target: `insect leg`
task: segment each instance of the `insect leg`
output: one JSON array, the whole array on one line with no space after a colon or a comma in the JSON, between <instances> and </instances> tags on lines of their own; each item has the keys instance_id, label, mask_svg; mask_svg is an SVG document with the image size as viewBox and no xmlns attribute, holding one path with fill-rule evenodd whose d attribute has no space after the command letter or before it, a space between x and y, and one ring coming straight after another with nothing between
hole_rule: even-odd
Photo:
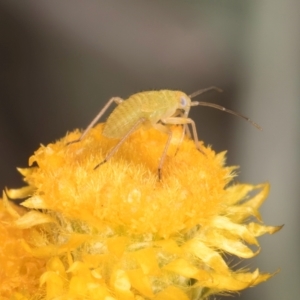
<instances>
[{"instance_id":1,"label":"insect leg","mask_svg":"<svg viewBox=\"0 0 300 300\"><path fill-rule=\"evenodd\" d=\"M186 134L189 138L191 137L191 133L189 128L187 124L184 124L183 129L184 127L184 130L182 134L181 141L181 143L183 139L185 135ZM184 117L184 112L179 110L173 115L171 116L173 117Z\"/></svg>"},{"instance_id":2,"label":"insect leg","mask_svg":"<svg viewBox=\"0 0 300 300\"><path fill-rule=\"evenodd\" d=\"M118 97L114 97L110 99L106 104L100 111L88 126L84 131L80 137L79 139L72 141L67 143L67 145L81 141L89 131L98 121L103 115L111 105L114 102L119 105L120 103L124 101L124 100Z\"/></svg>"},{"instance_id":3,"label":"insect leg","mask_svg":"<svg viewBox=\"0 0 300 300\"><path fill-rule=\"evenodd\" d=\"M174 125L178 124L182 124L187 126L189 123L192 127L193 137L195 144L196 148L202 153L205 154L200 147L199 144L198 136L197 131L195 124L195 123L192 119L188 118L175 117L172 117L162 120L163 123L168 124L174 124Z\"/></svg>"},{"instance_id":4,"label":"insect leg","mask_svg":"<svg viewBox=\"0 0 300 300\"><path fill-rule=\"evenodd\" d=\"M143 122L145 122L146 119L144 118L142 118L138 120L134 125L121 139L117 144L117 145L112 148L106 156L104 160L100 163L94 167L94 171L96 169L103 164L109 160L115 153L126 140Z\"/></svg>"},{"instance_id":5,"label":"insect leg","mask_svg":"<svg viewBox=\"0 0 300 300\"><path fill-rule=\"evenodd\" d=\"M185 123L182 127L182 131L179 143L178 142L177 148L175 153L175 157L176 156L179 150L179 148L184 138L185 134L190 134L190 132L188 127Z\"/></svg>"},{"instance_id":6,"label":"insect leg","mask_svg":"<svg viewBox=\"0 0 300 300\"><path fill-rule=\"evenodd\" d=\"M188 124L183 124L182 131L182 132L179 143L178 142L177 148L175 153L175 157L176 156L179 150L180 146L182 143L185 136L186 134L190 139L192 136L190 130L188 126Z\"/></svg>"},{"instance_id":7,"label":"insect leg","mask_svg":"<svg viewBox=\"0 0 300 300\"><path fill-rule=\"evenodd\" d=\"M176 150L175 155L176 156L179 150L179 148L183 140L185 135L186 135L190 138L191 138L191 134L190 130L188 126L188 124L183 124L182 129L182 133L180 138L180 142L179 142ZM173 115L172 117L176 117L178 116L183 117L183 113L184 112L180 111L179 112Z\"/></svg>"},{"instance_id":8,"label":"insect leg","mask_svg":"<svg viewBox=\"0 0 300 300\"><path fill-rule=\"evenodd\" d=\"M172 137L172 131L167 127L161 124L157 123L153 125L154 128L162 132L167 134L168 135L168 139L165 145L165 147L161 156L158 167L158 173L159 181L161 181L162 175L161 173L162 167L163 164L167 153L168 148L169 148Z\"/></svg>"}]
</instances>

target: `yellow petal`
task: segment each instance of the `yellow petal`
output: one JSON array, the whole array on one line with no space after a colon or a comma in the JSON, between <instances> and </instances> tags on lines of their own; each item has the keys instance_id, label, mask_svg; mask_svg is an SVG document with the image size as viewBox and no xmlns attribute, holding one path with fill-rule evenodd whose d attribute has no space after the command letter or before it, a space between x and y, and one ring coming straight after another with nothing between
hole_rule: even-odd
<instances>
[{"instance_id":1,"label":"yellow petal","mask_svg":"<svg viewBox=\"0 0 300 300\"><path fill-rule=\"evenodd\" d=\"M5 192L3 192L3 201L4 207L9 215L15 219L19 218L20 216L20 209L15 205L8 200Z\"/></svg>"},{"instance_id":2,"label":"yellow petal","mask_svg":"<svg viewBox=\"0 0 300 300\"><path fill-rule=\"evenodd\" d=\"M206 237L206 242L215 247L226 252L230 253L243 258L249 258L253 257L259 253L259 249L255 252L254 252L242 242L229 234L228 232L224 231L222 232L213 232L207 233Z\"/></svg>"},{"instance_id":3,"label":"yellow petal","mask_svg":"<svg viewBox=\"0 0 300 300\"><path fill-rule=\"evenodd\" d=\"M229 274L229 269L227 265L220 254L207 246L205 243L197 239L195 239L188 241L183 247L186 253L190 253L193 254L201 260L209 267L222 274Z\"/></svg>"},{"instance_id":4,"label":"yellow petal","mask_svg":"<svg viewBox=\"0 0 300 300\"><path fill-rule=\"evenodd\" d=\"M260 272L256 271L252 273L233 273L229 276L224 275L215 273L211 274L211 279L204 284L212 288L225 291L238 291L246 288L253 285L255 281L258 277Z\"/></svg>"},{"instance_id":5,"label":"yellow petal","mask_svg":"<svg viewBox=\"0 0 300 300\"><path fill-rule=\"evenodd\" d=\"M141 269L143 270L144 274L148 274L155 275L159 274L160 270L157 263L156 254L153 248L148 248L144 249L136 251L132 254L136 259L140 265Z\"/></svg>"},{"instance_id":6,"label":"yellow petal","mask_svg":"<svg viewBox=\"0 0 300 300\"><path fill-rule=\"evenodd\" d=\"M25 186L25 187L17 189L6 189L6 192L9 198L12 199L19 199L26 198L32 195L35 189L33 186Z\"/></svg>"},{"instance_id":7,"label":"yellow petal","mask_svg":"<svg viewBox=\"0 0 300 300\"><path fill-rule=\"evenodd\" d=\"M86 234L79 234L73 233L71 236L66 239L66 242L58 247L59 253L63 253L68 252L80 246L81 245L90 238L90 236Z\"/></svg>"},{"instance_id":8,"label":"yellow petal","mask_svg":"<svg viewBox=\"0 0 300 300\"><path fill-rule=\"evenodd\" d=\"M270 185L267 183L263 184L257 185L256 184L255 189L261 189L261 190L258 194L253 197L248 201L242 204L242 206L248 206L257 209L260 207L267 197L269 193L270 189Z\"/></svg>"},{"instance_id":9,"label":"yellow petal","mask_svg":"<svg viewBox=\"0 0 300 300\"><path fill-rule=\"evenodd\" d=\"M39 258L51 257L52 256L57 254L57 246L53 245L43 246L37 248L35 247L31 247L25 240L21 240L22 247L29 253L33 256Z\"/></svg>"},{"instance_id":10,"label":"yellow petal","mask_svg":"<svg viewBox=\"0 0 300 300\"><path fill-rule=\"evenodd\" d=\"M250 231L251 231L254 236L260 236L266 233L273 234L280 230L283 226L267 226L256 223L250 222L247 226Z\"/></svg>"},{"instance_id":11,"label":"yellow petal","mask_svg":"<svg viewBox=\"0 0 300 300\"><path fill-rule=\"evenodd\" d=\"M76 261L71 265L67 271L68 273L71 272L75 275L82 276L87 278L90 277L90 270L86 264L80 261Z\"/></svg>"},{"instance_id":12,"label":"yellow petal","mask_svg":"<svg viewBox=\"0 0 300 300\"><path fill-rule=\"evenodd\" d=\"M152 298L154 295L152 291L151 284L149 280L149 277L144 275L146 274L144 272L142 269L137 269L133 270L129 270L128 269L127 274L130 280L132 287L139 291L141 294L147 297Z\"/></svg>"},{"instance_id":13,"label":"yellow petal","mask_svg":"<svg viewBox=\"0 0 300 300\"><path fill-rule=\"evenodd\" d=\"M252 286L254 286L265 281L269 279L278 273L279 271L276 272L272 274L268 273L259 273L259 274L256 279L252 282Z\"/></svg>"},{"instance_id":14,"label":"yellow petal","mask_svg":"<svg viewBox=\"0 0 300 300\"><path fill-rule=\"evenodd\" d=\"M189 300L188 296L182 290L178 288L173 286L169 286L164 290L156 294L153 300Z\"/></svg>"},{"instance_id":15,"label":"yellow petal","mask_svg":"<svg viewBox=\"0 0 300 300\"><path fill-rule=\"evenodd\" d=\"M164 270L170 271L183 276L187 278L198 278L199 276L199 269L191 264L186 260L181 258L175 260L163 267ZM206 273L208 279L210 278L209 273Z\"/></svg>"},{"instance_id":16,"label":"yellow petal","mask_svg":"<svg viewBox=\"0 0 300 300\"><path fill-rule=\"evenodd\" d=\"M116 269L112 274L111 279L111 286L116 294L120 299L129 300L134 300L134 296L132 292L131 291L131 285L130 280L127 274L124 270L120 269Z\"/></svg>"},{"instance_id":17,"label":"yellow petal","mask_svg":"<svg viewBox=\"0 0 300 300\"><path fill-rule=\"evenodd\" d=\"M31 167L29 168L17 168L18 172L24 176L25 177L26 177L32 174L37 168L38 167Z\"/></svg>"},{"instance_id":18,"label":"yellow petal","mask_svg":"<svg viewBox=\"0 0 300 300\"><path fill-rule=\"evenodd\" d=\"M89 283L88 279L81 276L75 276L77 275L73 276L72 277L69 284L69 291L68 296L76 298L77 297L80 295L81 297L85 297L88 293L88 283Z\"/></svg>"},{"instance_id":19,"label":"yellow petal","mask_svg":"<svg viewBox=\"0 0 300 300\"><path fill-rule=\"evenodd\" d=\"M113 254L119 257L122 255L129 241L128 237L120 236L116 237L113 237L108 239L107 242L107 246L109 251Z\"/></svg>"},{"instance_id":20,"label":"yellow petal","mask_svg":"<svg viewBox=\"0 0 300 300\"><path fill-rule=\"evenodd\" d=\"M49 208L49 205L45 202L43 198L39 196L34 196L22 202L21 205L27 207L27 208L36 209L45 209Z\"/></svg>"},{"instance_id":21,"label":"yellow petal","mask_svg":"<svg viewBox=\"0 0 300 300\"><path fill-rule=\"evenodd\" d=\"M240 239L241 239L250 244L258 245L257 241L245 225L236 224L230 221L230 219L226 217L221 216L217 216L212 220L211 224L212 226L221 230L230 232L230 236L235 236Z\"/></svg>"},{"instance_id":22,"label":"yellow petal","mask_svg":"<svg viewBox=\"0 0 300 300\"><path fill-rule=\"evenodd\" d=\"M15 221L14 223L17 227L25 229L25 228L29 228L39 224L51 223L55 223L56 221L55 219L50 216L46 214L41 213L37 211L30 211Z\"/></svg>"},{"instance_id":23,"label":"yellow petal","mask_svg":"<svg viewBox=\"0 0 300 300\"><path fill-rule=\"evenodd\" d=\"M65 278L67 277L65 267L60 258L56 256L55 256L48 261L47 266L47 270L49 271L53 271L57 273L60 277Z\"/></svg>"},{"instance_id":24,"label":"yellow petal","mask_svg":"<svg viewBox=\"0 0 300 300\"><path fill-rule=\"evenodd\" d=\"M254 208L247 206L232 206L226 208L226 214L231 220L235 222L240 223L251 216L255 217L258 221L262 221L261 216L258 210Z\"/></svg>"},{"instance_id":25,"label":"yellow petal","mask_svg":"<svg viewBox=\"0 0 300 300\"><path fill-rule=\"evenodd\" d=\"M180 255L182 252L182 250L174 240L170 239L166 239L164 240L156 241L154 245L162 249L162 251L169 253Z\"/></svg>"},{"instance_id":26,"label":"yellow petal","mask_svg":"<svg viewBox=\"0 0 300 300\"><path fill-rule=\"evenodd\" d=\"M41 276L40 280L40 284L43 285L45 284L46 286L47 299L49 299L49 300L59 296L63 294L64 290L64 283L63 279L60 275L53 271L47 271Z\"/></svg>"},{"instance_id":27,"label":"yellow petal","mask_svg":"<svg viewBox=\"0 0 300 300\"><path fill-rule=\"evenodd\" d=\"M234 205L238 203L242 200L246 198L246 197L254 188L254 186L249 184L238 184L230 186L226 189L228 193L228 197L226 197L226 203L229 205Z\"/></svg>"},{"instance_id":28,"label":"yellow petal","mask_svg":"<svg viewBox=\"0 0 300 300\"><path fill-rule=\"evenodd\" d=\"M227 189L231 192L234 199L239 199L239 201L235 201L234 204L239 204L239 207L244 210L241 211L245 213L230 214L230 218L236 223L240 223L253 214L259 221L261 218L258 209L262 204L265 200L269 192L270 187L268 183L264 184L260 184L255 186L246 184L242 184L236 185ZM247 199L247 195L251 192L257 190L261 190L257 194L250 199ZM247 215L246 213L249 208L249 214ZM229 213L232 208L229 207ZM237 202L242 202L241 205ZM228 204L228 199L227 202Z\"/></svg>"}]
</instances>

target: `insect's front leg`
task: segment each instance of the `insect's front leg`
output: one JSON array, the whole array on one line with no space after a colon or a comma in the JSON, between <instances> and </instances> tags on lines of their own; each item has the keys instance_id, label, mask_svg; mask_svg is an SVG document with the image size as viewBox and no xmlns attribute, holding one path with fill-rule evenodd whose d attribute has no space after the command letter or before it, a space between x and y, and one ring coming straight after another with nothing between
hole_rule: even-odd
<instances>
[{"instance_id":1,"label":"insect's front leg","mask_svg":"<svg viewBox=\"0 0 300 300\"><path fill-rule=\"evenodd\" d=\"M182 126L182 131L179 143L178 144L175 154L175 156L176 156L179 150L179 148L186 134L190 139L192 137L191 134L190 130L188 126L188 124L179 124L184 126ZM178 115L180 118L184 118L183 116L183 112L178 110L172 117L173 119L174 117L178 118Z\"/></svg>"},{"instance_id":2,"label":"insect's front leg","mask_svg":"<svg viewBox=\"0 0 300 300\"><path fill-rule=\"evenodd\" d=\"M200 147L199 144L198 136L196 127L195 123L192 119L188 118L180 117L172 117L162 120L163 123L167 124L180 125L178 124L186 125L186 127L189 123L192 127L193 137L196 148L202 153L205 154Z\"/></svg>"},{"instance_id":3,"label":"insect's front leg","mask_svg":"<svg viewBox=\"0 0 300 300\"><path fill-rule=\"evenodd\" d=\"M116 97L114 97L110 99L106 104L100 111L88 126L84 131L80 137L79 138L79 139L72 141L67 143L67 145L81 141L89 131L98 121L103 115L111 105L113 102L117 104L118 105L124 101L122 98Z\"/></svg>"}]
</instances>

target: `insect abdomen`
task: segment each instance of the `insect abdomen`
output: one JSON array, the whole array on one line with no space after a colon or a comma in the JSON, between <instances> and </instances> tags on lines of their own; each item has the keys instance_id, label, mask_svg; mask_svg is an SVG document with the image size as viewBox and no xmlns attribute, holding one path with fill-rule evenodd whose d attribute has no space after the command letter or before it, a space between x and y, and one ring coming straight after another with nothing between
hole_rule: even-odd
<instances>
[{"instance_id":1,"label":"insect abdomen","mask_svg":"<svg viewBox=\"0 0 300 300\"><path fill-rule=\"evenodd\" d=\"M134 126L137 121L143 117L142 113L141 113L140 109L137 109L137 105L128 99L117 106L113 112L112 112L107 120L103 131L103 135L110 138L121 138Z\"/></svg>"},{"instance_id":2,"label":"insect abdomen","mask_svg":"<svg viewBox=\"0 0 300 300\"><path fill-rule=\"evenodd\" d=\"M158 122L167 112L172 111L172 115L176 110L176 101L168 94L172 92L167 90L165 91L153 91L138 93L133 95L129 98L118 105L110 115L107 120L103 131L103 135L110 138L122 138L126 133L130 131L137 122L142 118L143 118L148 122L153 124Z\"/></svg>"}]
</instances>

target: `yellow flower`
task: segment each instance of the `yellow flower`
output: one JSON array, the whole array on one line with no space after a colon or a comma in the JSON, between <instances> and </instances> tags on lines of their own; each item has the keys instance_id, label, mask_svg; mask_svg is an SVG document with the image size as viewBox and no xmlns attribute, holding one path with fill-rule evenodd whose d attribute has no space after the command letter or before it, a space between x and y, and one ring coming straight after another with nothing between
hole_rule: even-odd
<instances>
[{"instance_id":1,"label":"yellow flower","mask_svg":"<svg viewBox=\"0 0 300 300\"><path fill-rule=\"evenodd\" d=\"M22 246L24 240L30 239L31 234L34 234L35 229L25 229L17 227L15 222L21 219L26 212L26 210L13 204L8 202L6 195L4 193L3 197L3 201L0 201L0 239L1 243L0 250L0 299L11 299L12 291L18 291L24 295L28 295L33 294L38 291L39 283L38 279L46 269L45 270L46 259L42 258L36 258L26 251Z\"/></svg>"},{"instance_id":2,"label":"yellow flower","mask_svg":"<svg viewBox=\"0 0 300 300\"><path fill-rule=\"evenodd\" d=\"M19 169L28 185L21 189L5 191L10 199L26 198L21 204L26 208L21 211L4 197L1 209L1 233L7 241L1 253L1 266L18 273L16 282L12 273L6 275L7 289L0 292L2 297L10 295L12 299L67 299L140 300L144 299L167 300L207 299L212 294L235 292L257 284L270 278L273 274L242 270L233 270L224 258L226 253L242 258L251 258L260 252L257 236L278 231L281 227L265 226L262 222L258 210L268 194L269 184L252 185L232 183L236 167L225 167L225 152L217 154L211 149L202 146L204 154L197 151L193 142L187 139L178 147L181 135L181 127L173 127L173 138L162 172L162 180L158 181L157 166L166 141L165 135L153 129L147 130L141 129L131 135L112 158L94 171L95 166L100 163L116 141L101 136L103 125L99 124L80 142L67 145L70 141L76 140L80 135L80 131L75 131L56 143L40 147L29 160L30 169ZM31 261L31 267L21 274L27 260ZM13 245L18 250L5 249L7 243ZM4 254L10 257L6 262Z\"/></svg>"}]
</instances>

